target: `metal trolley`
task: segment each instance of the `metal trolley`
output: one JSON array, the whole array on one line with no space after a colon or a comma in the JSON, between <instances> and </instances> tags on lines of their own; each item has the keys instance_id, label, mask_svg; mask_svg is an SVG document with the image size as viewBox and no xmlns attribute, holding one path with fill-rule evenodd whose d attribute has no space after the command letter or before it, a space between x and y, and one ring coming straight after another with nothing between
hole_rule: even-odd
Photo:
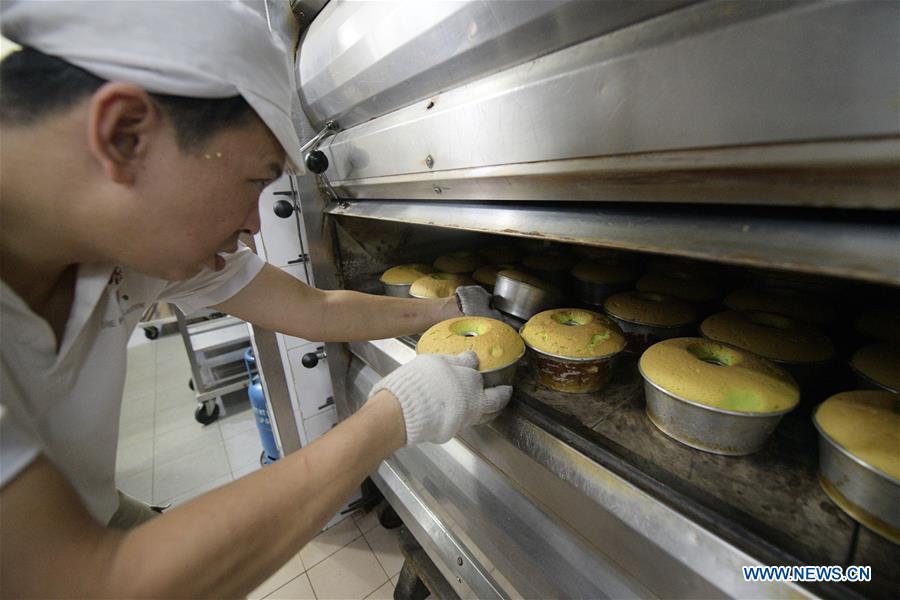
<instances>
[{"instance_id":1,"label":"metal trolley","mask_svg":"<svg viewBox=\"0 0 900 600\"><path fill-rule=\"evenodd\" d=\"M221 396L248 387L249 381L242 356L251 345L249 328L246 322L214 311L205 311L187 316L175 307L175 312L178 328L183 340L190 364L192 376L187 385L195 392L198 405L195 411L195 419L203 425L212 423L219 417L220 407L218 400Z\"/></svg>"}]
</instances>

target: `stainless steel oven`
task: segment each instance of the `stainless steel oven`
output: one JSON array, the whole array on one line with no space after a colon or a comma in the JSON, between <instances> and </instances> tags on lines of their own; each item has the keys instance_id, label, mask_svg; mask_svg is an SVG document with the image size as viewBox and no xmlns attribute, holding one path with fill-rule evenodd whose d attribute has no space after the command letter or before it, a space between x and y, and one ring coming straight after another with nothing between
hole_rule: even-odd
<instances>
[{"instance_id":1,"label":"stainless steel oven","mask_svg":"<svg viewBox=\"0 0 900 600\"><path fill-rule=\"evenodd\" d=\"M726 285L773 280L833 294L841 311L836 330L844 362L853 343L843 327L864 304L898 305L900 279L898 64L900 5L892 2L836 2L614 1L543 2L327 3L302 35L297 61L298 129L309 140L333 120L338 130L318 144L330 164L326 171L297 178L314 279L319 287L381 293L377 276L392 264L432 259L441 252L507 242L531 249L604 249L628 255L643 264L663 256L712 265ZM519 369L513 399L502 416L488 425L471 428L447 444L404 448L380 465L373 479L456 592L462 597L895 597L900 589L900 548L854 522L829 501L817 481L816 437L808 414L798 410L784 420L762 452L744 457L726 457L694 450L662 435L644 415L643 389L633 361L624 361L607 388L593 395L565 395L539 387L527 368ZM345 418L360 406L374 382L415 355L413 337L326 346L338 415ZM743 565L872 565L873 582L866 584L746 582Z\"/></svg>"}]
</instances>

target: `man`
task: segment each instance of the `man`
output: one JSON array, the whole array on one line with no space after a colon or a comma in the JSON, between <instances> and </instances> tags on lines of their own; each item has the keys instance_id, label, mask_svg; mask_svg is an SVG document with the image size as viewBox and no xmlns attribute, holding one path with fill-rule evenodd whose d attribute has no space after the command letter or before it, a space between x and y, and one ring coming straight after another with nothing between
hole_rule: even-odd
<instances>
[{"instance_id":1,"label":"man","mask_svg":"<svg viewBox=\"0 0 900 600\"><path fill-rule=\"evenodd\" d=\"M279 175L286 157L299 164L299 144L288 114L292 91L290 58L269 33L259 13L238 3L2 3L3 34L26 48L2 62L0 104L0 329L2 336L0 435L0 588L4 596L77 597L201 596L236 597L253 589L309 541L377 463L405 444L447 441L462 427L490 418L507 403L510 387L484 389L474 354L419 357L380 381L361 410L314 443L272 465L127 531L106 526L122 512L113 479L126 343L144 307L157 300L173 301L187 311L209 305L270 329L316 341L374 339L421 331L437 321L462 314L490 314L486 296L466 289L460 298L423 301L314 290L264 263L237 243L238 234L259 229L258 192Z\"/></svg>"}]
</instances>

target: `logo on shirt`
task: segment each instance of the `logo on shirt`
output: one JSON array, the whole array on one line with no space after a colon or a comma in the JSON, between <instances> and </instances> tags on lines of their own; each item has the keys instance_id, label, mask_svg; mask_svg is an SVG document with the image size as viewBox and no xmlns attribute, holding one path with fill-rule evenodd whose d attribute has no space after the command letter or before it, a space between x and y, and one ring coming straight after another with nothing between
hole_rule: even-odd
<instances>
[{"instance_id":1,"label":"logo on shirt","mask_svg":"<svg viewBox=\"0 0 900 600\"><path fill-rule=\"evenodd\" d=\"M114 269L111 275L109 280L108 285L113 285L117 286L122 282L123 274L121 268L117 266Z\"/></svg>"},{"instance_id":2,"label":"logo on shirt","mask_svg":"<svg viewBox=\"0 0 900 600\"><path fill-rule=\"evenodd\" d=\"M114 269L109 279L108 286L116 286L116 299L119 306L124 312L123 300L128 302L129 296L123 292L119 287L123 278L123 273L121 267L116 266Z\"/></svg>"},{"instance_id":3,"label":"logo on shirt","mask_svg":"<svg viewBox=\"0 0 900 600\"><path fill-rule=\"evenodd\" d=\"M136 311L143 310L147 304L143 302L135 303L129 306L124 305L131 299L125 291L119 288L123 278L123 270L118 266L114 268L108 282L108 287L115 287L115 295L120 314L114 319L105 319L101 321L102 328L110 328L123 325L127 316Z\"/></svg>"}]
</instances>

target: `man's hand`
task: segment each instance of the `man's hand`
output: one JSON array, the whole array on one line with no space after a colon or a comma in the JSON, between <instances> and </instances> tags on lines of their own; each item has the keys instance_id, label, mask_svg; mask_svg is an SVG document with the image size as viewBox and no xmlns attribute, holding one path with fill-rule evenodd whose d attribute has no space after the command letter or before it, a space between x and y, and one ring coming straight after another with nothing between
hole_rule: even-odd
<instances>
[{"instance_id":1,"label":"man's hand","mask_svg":"<svg viewBox=\"0 0 900 600\"><path fill-rule=\"evenodd\" d=\"M512 391L512 386L499 386L485 389L481 374L477 371L478 359L474 352L468 351L457 356L421 355L394 371L375 385L370 393L370 398L382 390L387 390L397 398L402 409L406 430L406 445L424 442L443 443L448 441L465 427L486 422L495 417L509 401Z\"/></svg>"},{"instance_id":2,"label":"man's hand","mask_svg":"<svg viewBox=\"0 0 900 600\"><path fill-rule=\"evenodd\" d=\"M499 320L503 320L500 312L491 307L492 296L482 287L475 285L470 286L461 286L456 289L456 295L459 307L462 313L466 316L474 316L487 317Z\"/></svg>"}]
</instances>

